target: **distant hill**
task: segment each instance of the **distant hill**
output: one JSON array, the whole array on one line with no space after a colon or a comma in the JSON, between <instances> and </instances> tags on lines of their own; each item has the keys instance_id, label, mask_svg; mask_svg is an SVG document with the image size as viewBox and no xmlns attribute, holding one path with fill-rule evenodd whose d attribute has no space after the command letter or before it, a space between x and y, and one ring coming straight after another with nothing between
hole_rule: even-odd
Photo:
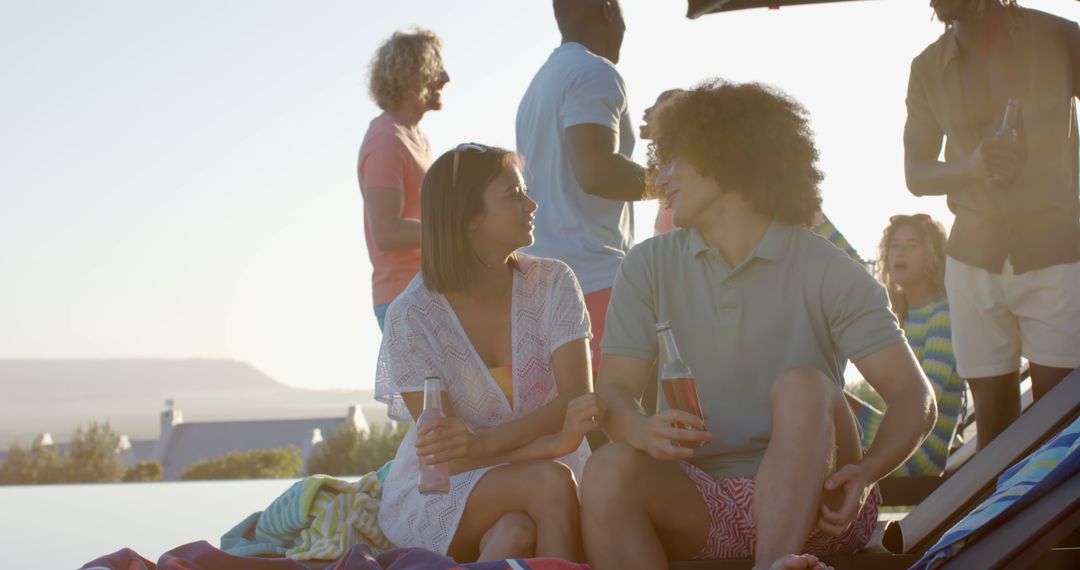
<instances>
[{"instance_id":1,"label":"distant hill","mask_svg":"<svg viewBox=\"0 0 1080 570\"><path fill-rule=\"evenodd\" d=\"M370 423L386 422L385 406L374 401L372 390L312 390L295 388L279 383L249 364L239 361L215 359L110 359L93 360L62 359L0 359L0 450L15 442L27 445L38 434L49 431L57 441L66 441L75 427L90 421L110 421L115 432L129 435L133 439L157 439L159 429L159 415L167 398L183 411L185 421L207 421L344 416L349 405L359 404Z\"/></svg>"}]
</instances>

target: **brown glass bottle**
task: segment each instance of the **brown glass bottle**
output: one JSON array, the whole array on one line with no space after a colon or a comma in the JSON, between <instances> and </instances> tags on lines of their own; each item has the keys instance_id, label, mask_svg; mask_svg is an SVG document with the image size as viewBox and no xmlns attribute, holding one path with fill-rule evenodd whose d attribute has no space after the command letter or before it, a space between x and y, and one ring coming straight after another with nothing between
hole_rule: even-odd
<instances>
[{"instance_id":1,"label":"brown glass bottle","mask_svg":"<svg viewBox=\"0 0 1080 570\"><path fill-rule=\"evenodd\" d=\"M660 350L660 385L668 404L669 408L683 411L704 419L694 374L682 359L675 341L670 325L666 322L656 324L656 329ZM682 429L692 429L688 426L676 426Z\"/></svg>"}]
</instances>

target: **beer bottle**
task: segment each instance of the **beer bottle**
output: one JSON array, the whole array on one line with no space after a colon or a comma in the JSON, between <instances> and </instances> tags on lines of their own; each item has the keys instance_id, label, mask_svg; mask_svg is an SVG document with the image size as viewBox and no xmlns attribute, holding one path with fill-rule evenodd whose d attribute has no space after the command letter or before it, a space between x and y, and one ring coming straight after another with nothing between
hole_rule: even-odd
<instances>
[{"instance_id":1,"label":"beer bottle","mask_svg":"<svg viewBox=\"0 0 1080 570\"><path fill-rule=\"evenodd\" d=\"M1019 133L1020 103L1018 99L1010 98L1007 101L1001 124L998 130L995 134L996 137L1008 137L1014 144L1019 142Z\"/></svg>"},{"instance_id":2,"label":"beer bottle","mask_svg":"<svg viewBox=\"0 0 1080 570\"><path fill-rule=\"evenodd\" d=\"M1021 105L1019 99L1011 98L1007 101L999 130L995 133L995 138L1003 138L1007 140L1014 151L1017 162L1012 172L1012 177L1007 178L996 173L992 178L995 185L1003 188L1009 186L1015 177L1022 169L1026 160L1026 146L1022 131Z\"/></svg>"},{"instance_id":3,"label":"beer bottle","mask_svg":"<svg viewBox=\"0 0 1080 570\"><path fill-rule=\"evenodd\" d=\"M655 325L660 349L660 384L668 404L668 408L684 411L704 419L701 406L695 378L689 367L682 359L677 346L669 323L662 322Z\"/></svg>"},{"instance_id":4,"label":"beer bottle","mask_svg":"<svg viewBox=\"0 0 1080 570\"><path fill-rule=\"evenodd\" d=\"M441 494L448 493L450 489L449 466L447 462L434 465L427 465L421 457L421 467L418 484L420 494ZM445 417L442 407L442 396L444 389L441 379L437 376L425 377L423 410L416 425L418 430L428 422Z\"/></svg>"}]
</instances>

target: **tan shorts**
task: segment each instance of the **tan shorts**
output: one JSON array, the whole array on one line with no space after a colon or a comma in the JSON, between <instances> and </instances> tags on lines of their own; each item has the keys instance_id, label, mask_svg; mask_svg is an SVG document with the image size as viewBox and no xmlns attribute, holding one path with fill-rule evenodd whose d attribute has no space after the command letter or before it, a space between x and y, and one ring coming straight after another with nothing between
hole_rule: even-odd
<instances>
[{"instance_id":1,"label":"tan shorts","mask_svg":"<svg viewBox=\"0 0 1080 570\"><path fill-rule=\"evenodd\" d=\"M1059 265L1015 275L1008 260L1001 274L995 274L948 257L946 261L945 280L950 309L953 348L959 375L967 379L988 377L1009 373L1019 369L1021 355L1039 365L1063 368L1080 367L1080 262Z\"/></svg>"}]
</instances>

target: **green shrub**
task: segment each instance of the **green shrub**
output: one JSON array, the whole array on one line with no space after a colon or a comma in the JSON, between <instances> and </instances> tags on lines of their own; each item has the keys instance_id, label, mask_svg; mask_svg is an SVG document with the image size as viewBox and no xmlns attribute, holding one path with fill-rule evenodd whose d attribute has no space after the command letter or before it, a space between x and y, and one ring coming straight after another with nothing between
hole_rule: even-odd
<instances>
[{"instance_id":1,"label":"green shrub","mask_svg":"<svg viewBox=\"0 0 1080 570\"><path fill-rule=\"evenodd\" d=\"M36 442L27 450L16 444L11 446L7 460L0 467L0 484L39 484L117 482L121 479L124 469L118 454L119 436L112 431L108 421L101 425L92 421L86 429L80 426L73 434L66 454L60 456L57 445L46 445Z\"/></svg>"},{"instance_id":2,"label":"green shrub","mask_svg":"<svg viewBox=\"0 0 1080 570\"><path fill-rule=\"evenodd\" d=\"M75 431L64 459L67 465L69 482L115 482L120 480L125 470L118 456L119 436L112 431L108 421L102 426L93 421L85 431L81 426Z\"/></svg>"},{"instance_id":3,"label":"green shrub","mask_svg":"<svg viewBox=\"0 0 1080 570\"><path fill-rule=\"evenodd\" d=\"M299 451L294 445L286 449L255 450L244 452L232 452L215 458L199 461L185 468L178 477L182 480L255 479L276 478L292 478L301 476L301 461Z\"/></svg>"},{"instance_id":4,"label":"green shrub","mask_svg":"<svg viewBox=\"0 0 1080 570\"><path fill-rule=\"evenodd\" d=\"M377 469L394 457L401 442L412 423L385 424L373 426L370 431L359 432L351 423L346 422L320 444L309 456L306 470L308 474L324 474L336 476L362 475Z\"/></svg>"},{"instance_id":5,"label":"green shrub","mask_svg":"<svg viewBox=\"0 0 1080 570\"><path fill-rule=\"evenodd\" d=\"M159 462L153 461L139 461L125 472L122 478L123 482L136 482L159 481L163 480L163 467Z\"/></svg>"},{"instance_id":6,"label":"green shrub","mask_svg":"<svg viewBox=\"0 0 1080 570\"><path fill-rule=\"evenodd\" d=\"M0 467L0 484L12 485L62 482L66 475L66 471L54 445L44 446L36 442L29 450L15 444L10 447L7 459Z\"/></svg>"}]
</instances>

